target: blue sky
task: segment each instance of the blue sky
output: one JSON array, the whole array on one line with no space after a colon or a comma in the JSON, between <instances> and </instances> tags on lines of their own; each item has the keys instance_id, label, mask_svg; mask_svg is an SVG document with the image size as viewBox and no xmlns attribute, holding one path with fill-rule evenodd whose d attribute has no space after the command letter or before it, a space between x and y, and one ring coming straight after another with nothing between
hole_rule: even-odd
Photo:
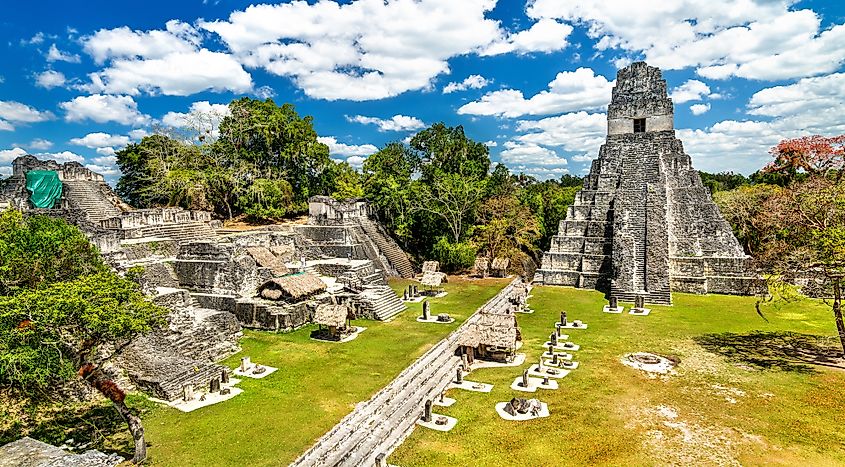
<instances>
[{"instance_id":1,"label":"blue sky","mask_svg":"<svg viewBox=\"0 0 845 467\"><path fill-rule=\"evenodd\" d=\"M439 121L464 127L471 138L489 143L492 157L516 171L546 178L585 173L605 136L605 110L617 68L638 59L662 67L675 103L675 125L697 169L751 173L767 161L767 149L783 138L815 133L829 135L845 133L845 6L838 1L784 2L765 0L688 0L668 2L621 0L499 0L360 0L352 2L286 2L251 5L240 1L184 0L135 2L21 2L5 9L0 25L0 174L8 174L11 160L26 152L60 160L78 160L116 180L113 151L153 131L186 126L192 111L203 113L210 125L226 112L223 105L240 96L271 97L278 103L292 102L301 114L314 116L316 130L336 158L359 167L365 157L389 141L406 139L424 126Z\"/></svg>"}]
</instances>

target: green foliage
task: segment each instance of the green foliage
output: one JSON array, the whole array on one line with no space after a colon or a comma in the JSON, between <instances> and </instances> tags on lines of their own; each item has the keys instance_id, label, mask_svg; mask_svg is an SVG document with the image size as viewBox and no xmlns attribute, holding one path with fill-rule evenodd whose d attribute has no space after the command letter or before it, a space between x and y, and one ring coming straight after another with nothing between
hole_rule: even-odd
<instances>
[{"instance_id":1,"label":"green foliage","mask_svg":"<svg viewBox=\"0 0 845 467\"><path fill-rule=\"evenodd\" d=\"M294 201L293 187L285 180L256 179L248 187L243 195L238 198L237 205L244 214L259 219L276 219L281 218L300 207Z\"/></svg>"},{"instance_id":2,"label":"green foliage","mask_svg":"<svg viewBox=\"0 0 845 467\"><path fill-rule=\"evenodd\" d=\"M20 290L71 279L81 275L104 271L105 267L96 249L77 228L68 224L63 220L40 215L24 218L20 211L8 210L0 213L0 295L8 295L16 293Z\"/></svg>"},{"instance_id":3,"label":"green foliage","mask_svg":"<svg viewBox=\"0 0 845 467\"><path fill-rule=\"evenodd\" d=\"M432 256L435 260L439 261L441 269L446 272L458 272L463 271L473 266L477 252L476 248L469 242L461 242L453 243L446 237L440 237L433 247Z\"/></svg>"},{"instance_id":4,"label":"green foliage","mask_svg":"<svg viewBox=\"0 0 845 467\"><path fill-rule=\"evenodd\" d=\"M479 210L479 223L474 230L473 239L480 252L489 258L506 257L510 259L511 265L515 269L522 263L521 259L527 256L533 259L538 259L538 253L537 242L540 237L540 226L536 216L514 196L500 196L485 200Z\"/></svg>"},{"instance_id":5,"label":"green foliage","mask_svg":"<svg viewBox=\"0 0 845 467\"><path fill-rule=\"evenodd\" d=\"M416 153L402 143L394 142L387 145L364 161L362 175L364 195L387 229L407 247L407 242L411 235L411 227L413 220L411 205L411 188L412 176L420 162Z\"/></svg>"},{"instance_id":6,"label":"green foliage","mask_svg":"<svg viewBox=\"0 0 845 467\"><path fill-rule=\"evenodd\" d=\"M782 189L775 185L757 184L755 185L744 185L731 190L714 192L713 199L719 208L725 220L729 222L735 234L747 253L752 254L757 252L761 249L760 221L759 216L768 199L779 194Z\"/></svg>"},{"instance_id":7,"label":"green foliage","mask_svg":"<svg viewBox=\"0 0 845 467\"><path fill-rule=\"evenodd\" d=\"M728 190L732 190L741 186L748 185L751 181L743 175L732 172L709 173L701 171L698 171L704 185L713 193Z\"/></svg>"},{"instance_id":8,"label":"green foliage","mask_svg":"<svg viewBox=\"0 0 845 467\"><path fill-rule=\"evenodd\" d=\"M328 147L318 141L311 117L300 117L290 103L278 107L273 101L242 98L229 103L230 115L221 120L218 139L181 140L162 135L150 136L117 152L117 162L123 174L117 185L117 192L136 207L179 206L190 209L212 210L221 216L229 218L242 214L261 219L274 219L306 210L308 196L355 192L356 186L347 169L329 159Z\"/></svg>"},{"instance_id":9,"label":"green foliage","mask_svg":"<svg viewBox=\"0 0 845 467\"><path fill-rule=\"evenodd\" d=\"M436 172L443 172L451 174L459 174L466 177L481 179L486 177L490 168L489 149L483 143L475 142L466 136L462 126L448 127L441 122L419 132L410 140L410 147L419 152L421 160L425 163L422 166L423 177L428 178L433 177Z\"/></svg>"},{"instance_id":10,"label":"green foliage","mask_svg":"<svg viewBox=\"0 0 845 467\"><path fill-rule=\"evenodd\" d=\"M83 361L94 358L103 345L109 343L116 345L136 335L150 331L164 322L164 310L146 300L136 283L108 271L104 271L67 281L54 283L35 289L24 290L13 296L0 297L0 384L11 385L25 392L49 389L50 385L72 378Z\"/></svg>"},{"instance_id":11,"label":"green foliage","mask_svg":"<svg viewBox=\"0 0 845 467\"><path fill-rule=\"evenodd\" d=\"M359 198L364 197L364 189L362 185L362 178L347 162L342 162L335 165L333 179L335 188L331 196L336 199L341 200Z\"/></svg>"},{"instance_id":12,"label":"green foliage","mask_svg":"<svg viewBox=\"0 0 845 467\"><path fill-rule=\"evenodd\" d=\"M580 185L572 186L563 186L555 181L547 181L527 186L519 195L522 202L532 210L539 222L540 237L538 245L541 250L548 249L551 239L558 231L559 222L565 218L568 207L574 203L575 193L580 189Z\"/></svg>"}]
</instances>

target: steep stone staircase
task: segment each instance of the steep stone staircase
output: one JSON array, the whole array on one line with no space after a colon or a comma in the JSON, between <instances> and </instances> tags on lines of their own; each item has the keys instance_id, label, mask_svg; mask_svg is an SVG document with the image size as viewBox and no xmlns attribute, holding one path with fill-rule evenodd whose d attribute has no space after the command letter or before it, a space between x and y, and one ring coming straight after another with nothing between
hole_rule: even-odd
<instances>
[{"instance_id":1,"label":"steep stone staircase","mask_svg":"<svg viewBox=\"0 0 845 467\"><path fill-rule=\"evenodd\" d=\"M362 291L356 299L366 314L373 316L376 320L387 321L406 309L405 305L392 289L388 286L384 285L364 285Z\"/></svg>"},{"instance_id":2,"label":"steep stone staircase","mask_svg":"<svg viewBox=\"0 0 845 467\"><path fill-rule=\"evenodd\" d=\"M121 215L121 210L116 207L102 192L98 182L76 180L62 182L69 192L64 196L69 202L72 208L83 210L90 221L97 223L103 220Z\"/></svg>"},{"instance_id":3,"label":"steep stone staircase","mask_svg":"<svg viewBox=\"0 0 845 467\"><path fill-rule=\"evenodd\" d=\"M402 278L410 278L414 276L414 269L407 256L396 243L383 232L375 223L368 219L359 221L364 232L376 245L379 251L387 258L391 265Z\"/></svg>"}]
</instances>

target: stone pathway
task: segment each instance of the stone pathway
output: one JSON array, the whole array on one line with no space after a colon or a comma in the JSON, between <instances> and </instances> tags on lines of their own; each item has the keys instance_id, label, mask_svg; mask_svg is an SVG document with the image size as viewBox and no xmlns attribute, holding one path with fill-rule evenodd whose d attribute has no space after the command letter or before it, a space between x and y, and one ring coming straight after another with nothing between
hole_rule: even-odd
<instances>
[{"instance_id":1,"label":"stone pathway","mask_svg":"<svg viewBox=\"0 0 845 467\"><path fill-rule=\"evenodd\" d=\"M519 283L521 279L516 279L480 308L460 327L442 340L397 376L389 385L382 389L369 400L360 404L291 465L304 467L321 466L373 466L379 454L389 455L412 431L427 399L433 399L451 383L461 360L455 353L460 334L467 323L472 322L480 311L508 307L508 298L515 284Z\"/></svg>"}]
</instances>

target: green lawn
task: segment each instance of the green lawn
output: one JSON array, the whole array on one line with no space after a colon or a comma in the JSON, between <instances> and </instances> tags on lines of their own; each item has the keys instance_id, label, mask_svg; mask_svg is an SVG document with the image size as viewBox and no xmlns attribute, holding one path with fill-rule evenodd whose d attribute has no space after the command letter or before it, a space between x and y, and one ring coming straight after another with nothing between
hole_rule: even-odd
<instances>
[{"instance_id":1,"label":"green lawn","mask_svg":"<svg viewBox=\"0 0 845 467\"><path fill-rule=\"evenodd\" d=\"M455 406L434 411L459 418L458 426L448 434L418 428L388 460L403 467L420 466L683 465L845 465L845 370L805 363L817 355L838 350L838 339L813 337L836 335L831 310L817 301L769 304L763 307L768 323L755 314L753 297L673 295L673 307L654 307L649 317L602 314L603 297L600 293L569 288L537 287L530 303L538 312L518 317L525 341L523 349L531 363L536 361L561 309L568 310L569 319L582 319L590 328L570 331L571 341L583 346L574 356L582 365L562 380L560 390L521 393L508 388L523 368L483 369L469 374L467 379L495 384L491 394L452 390L448 395L458 400ZM625 353L645 350L681 359L675 376L655 379L619 363ZM514 396L539 398L549 404L551 417L527 422L506 422L498 417L493 406Z\"/></svg>"},{"instance_id":2,"label":"green lawn","mask_svg":"<svg viewBox=\"0 0 845 467\"><path fill-rule=\"evenodd\" d=\"M312 341L309 337L312 326L287 334L246 332L242 342L243 351L224 362L234 369L241 356L250 356L254 362L280 368L277 372L261 380L246 379L238 385L246 392L228 401L185 414L165 407L157 407L144 417L151 460L154 465L190 466L235 465L287 465L352 410L356 403L367 399L390 381L414 360L454 329L479 306L498 292L509 280L468 281L454 279L444 287L450 292L446 297L431 300L433 314L447 312L456 318L456 322L448 325L421 324L414 321L421 313L421 304L412 304L407 311L391 322L358 321L354 323L368 328L355 341L341 344ZM400 292L410 281L395 281L392 286Z\"/></svg>"}]
</instances>

